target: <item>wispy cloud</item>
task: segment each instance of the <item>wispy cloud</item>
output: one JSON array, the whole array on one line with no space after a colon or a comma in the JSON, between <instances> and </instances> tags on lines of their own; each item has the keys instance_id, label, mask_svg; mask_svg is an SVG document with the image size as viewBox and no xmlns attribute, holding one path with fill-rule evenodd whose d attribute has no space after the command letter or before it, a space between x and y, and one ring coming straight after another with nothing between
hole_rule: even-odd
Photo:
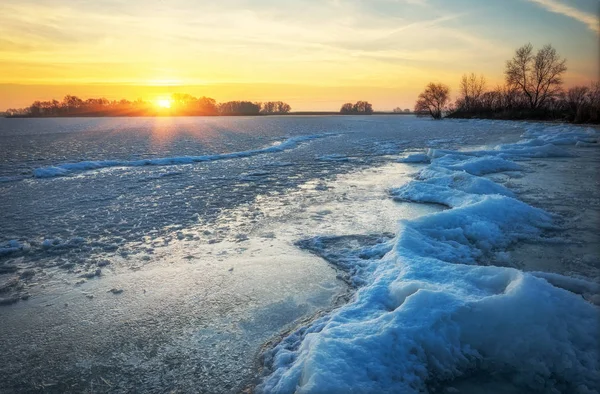
<instances>
[{"instance_id":1,"label":"wispy cloud","mask_svg":"<svg viewBox=\"0 0 600 394\"><path fill-rule=\"evenodd\" d=\"M551 12L563 15L574 19L586 25L591 30L599 34L600 34L600 20L597 14L590 14L555 0L527 0L541 6Z\"/></svg>"}]
</instances>

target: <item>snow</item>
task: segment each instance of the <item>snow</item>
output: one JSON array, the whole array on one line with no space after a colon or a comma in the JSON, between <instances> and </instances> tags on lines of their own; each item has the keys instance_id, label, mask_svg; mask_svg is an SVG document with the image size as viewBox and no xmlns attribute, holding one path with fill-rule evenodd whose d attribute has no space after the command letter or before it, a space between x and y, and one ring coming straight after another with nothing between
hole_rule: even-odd
<instances>
[{"instance_id":1,"label":"snow","mask_svg":"<svg viewBox=\"0 0 600 394\"><path fill-rule=\"evenodd\" d=\"M521 169L508 157L553 157L567 154L554 145L573 145L596 137L592 131L568 131L535 126L524 135L532 138L517 144L501 145L491 150L467 152L429 150L430 165L421 171L415 180L389 192L394 199L444 204L452 209L401 222L395 239L373 246L373 253L362 250L363 259L349 258L337 265L359 279L353 283L360 285L352 302L290 335L266 355L272 371L257 388L264 393L302 393L389 392L416 393L428 391L430 387L467 377L472 373L504 376L519 390L545 392L598 393L600 373L598 308L579 294L598 294L598 287L586 280L539 272L527 273L513 268L476 265L493 257L510 260L507 248L520 241L536 239L547 229L555 228L553 215L518 200L510 190L477 175ZM319 240L311 243L318 248Z\"/></svg>"},{"instance_id":2,"label":"snow","mask_svg":"<svg viewBox=\"0 0 600 394\"><path fill-rule=\"evenodd\" d=\"M561 147L569 145L580 146L597 146L598 138L598 132L592 128L581 131L564 131L564 127L549 127L545 125L535 125L530 127L522 136L526 139L514 144L504 144L498 145L490 150L483 150L463 151L459 152L441 149L437 149L429 148L426 155L430 158L442 157L452 153L473 156L490 156L509 159L522 158L572 157L573 156Z\"/></svg>"},{"instance_id":3,"label":"snow","mask_svg":"<svg viewBox=\"0 0 600 394\"><path fill-rule=\"evenodd\" d=\"M312 140L335 135L331 133L306 135L289 138L281 142L265 148L235 152L211 155L170 157L136 160L115 160L83 161L72 163L65 163L53 166L37 168L33 170L33 175L38 178L49 178L69 175L74 173L112 167L164 166L173 165L191 164L199 162L203 162L248 157L255 156L261 154L281 152L297 147L300 143Z\"/></svg>"},{"instance_id":4,"label":"snow","mask_svg":"<svg viewBox=\"0 0 600 394\"><path fill-rule=\"evenodd\" d=\"M429 163L430 159L428 155L424 153L418 153L416 154L412 154L398 160L399 162L404 163Z\"/></svg>"},{"instance_id":5,"label":"snow","mask_svg":"<svg viewBox=\"0 0 600 394\"><path fill-rule=\"evenodd\" d=\"M437 165L440 165L452 170L466 171L467 173L475 175L481 175L498 172L509 171L516 171L521 170L521 167L517 164L511 161L506 160L502 158L491 156L487 156L471 158L460 155L447 155L440 158L435 161Z\"/></svg>"}]
</instances>

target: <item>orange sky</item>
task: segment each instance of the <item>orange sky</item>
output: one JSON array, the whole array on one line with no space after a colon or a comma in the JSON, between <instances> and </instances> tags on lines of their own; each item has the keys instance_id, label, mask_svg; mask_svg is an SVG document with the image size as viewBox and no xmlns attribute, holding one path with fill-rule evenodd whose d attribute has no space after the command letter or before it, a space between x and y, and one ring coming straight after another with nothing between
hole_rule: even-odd
<instances>
[{"instance_id":1,"label":"orange sky","mask_svg":"<svg viewBox=\"0 0 600 394\"><path fill-rule=\"evenodd\" d=\"M568 59L567 85L586 83L598 79L598 0L506 0L502 2L422 0L222 0L218 2L179 0L167 2L156 0L101 0L21 0L12 4L0 3L0 109L26 106L34 100L60 99L66 94L74 94L83 98L104 96L110 99L153 99L157 96L178 92L212 97L219 101L238 99L257 101L282 100L291 103L293 110L336 110L346 101L369 100L376 109L411 108L418 93L430 81L444 82L456 89L461 74L468 72L485 73L491 87L501 82L504 63L518 47L529 41L537 47L550 42Z\"/></svg>"}]
</instances>

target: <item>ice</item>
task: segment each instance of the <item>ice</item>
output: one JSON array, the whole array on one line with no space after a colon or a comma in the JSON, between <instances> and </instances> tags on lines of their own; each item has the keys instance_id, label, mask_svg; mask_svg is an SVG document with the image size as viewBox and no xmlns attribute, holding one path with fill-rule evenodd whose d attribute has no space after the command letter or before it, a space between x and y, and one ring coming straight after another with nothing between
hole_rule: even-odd
<instances>
[{"instance_id":1,"label":"ice","mask_svg":"<svg viewBox=\"0 0 600 394\"><path fill-rule=\"evenodd\" d=\"M561 157L570 157L574 156L561 147L570 145L575 146L596 146L598 139L598 132L593 129L588 129L584 131L564 131L562 127L534 126L530 126L522 136L528 138L517 143L499 145L490 150L455 151L429 148L426 154L431 158L435 158L445 156L449 154L460 154L472 156L493 156L510 159L519 158L538 158Z\"/></svg>"},{"instance_id":2,"label":"ice","mask_svg":"<svg viewBox=\"0 0 600 394\"><path fill-rule=\"evenodd\" d=\"M86 242L84 238L80 237L75 237L66 241L59 238L50 239L46 239L41 243L42 248L47 250L52 249L64 249L75 248L79 247Z\"/></svg>"},{"instance_id":3,"label":"ice","mask_svg":"<svg viewBox=\"0 0 600 394\"><path fill-rule=\"evenodd\" d=\"M16 125L6 128L0 118L0 175L28 177L23 182L2 182L0 247L11 247L10 239L32 247L31 253L11 252L0 261L4 279L15 280L2 296L31 297L3 309L1 337L6 351L0 357L0 368L8 391L34 391L46 383L55 391L96 391L108 381L122 391L242 392L255 381L259 350L297 325L302 325L268 354L266 368L274 373L264 381L263 391L364 392L449 392L449 385L464 390L457 380L501 378L518 386L513 392L583 392L597 383L597 340L592 338L598 323L590 318L597 293L573 264L564 274L578 274L577 278L545 276L485 265L522 266L521 245L540 245L548 256L547 244L534 241L555 225L552 216L518 201L510 190L489 180L497 179L526 193L528 201L541 202L528 191L551 183L543 161L528 158L540 156L596 155L596 149L579 149L577 143L596 144L584 129L572 127L551 132L586 132L575 144L557 146L540 138L548 127L514 122L464 121L435 122L411 117L381 116L374 118L350 117L156 118L4 120ZM325 138L279 153L187 165L131 167L85 172L48 167L62 163L135 161L247 152L293 136L322 134L330 130L341 137ZM416 153L435 139L436 156L420 156L425 165L398 164L399 155ZM516 179L514 170L484 178L465 171L481 173L486 164L494 171L517 160L525 177ZM594 184L589 182L572 205L595 205ZM31 169L39 167L74 175L49 179L31 178ZM579 252L579 236L569 229L560 250ZM545 160L559 166L592 168L578 160ZM396 203L388 196L400 188L397 199L445 204L448 209L432 204ZM538 131L527 141L513 145L527 127ZM330 155L351 158L345 163L317 159ZM40 376L61 376L57 382L39 381ZM573 190L571 184L559 184L567 197ZM327 259L335 269L305 250ZM397 221L430 214L420 220ZM538 184L528 180L540 174ZM70 242L77 235L85 242ZM547 269L543 264L529 270Z\"/></svg>"},{"instance_id":4,"label":"ice","mask_svg":"<svg viewBox=\"0 0 600 394\"><path fill-rule=\"evenodd\" d=\"M590 142L578 141L576 144L577 147L592 147L590 148L598 147L600 146L597 142L591 143Z\"/></svg>"},{"instance_id":5,"label":"ice","mask_svg":"<svg viewBox=\"0 0 600 394\"><path fill-rule=\"evenodd\" d=\"M196 156L184 156L159 158L136 160L116 160L84 161L73 163L66 163L54 166L37 168L33 170L33 175L38 178L48 178L69 175L74 173L112 167L164 166L173 165L191 164L199 162L203 162L248 157L255 156L261 154L281 152L297 147L300 143L329 136L336 135L331 133L306 135L288 138L284 141L265 148L221 154Z\"/></svg>"},{"instance_id":6,"label":"ice","mask_svg":"<svg viewBox=\"0 0 600 394\"><path fill-rule=\"evenodd\" d=\"M542 141L555 145L576 145L576 143L582 141L582 142L595 143L598 141L598 133L595 129L589 128L583 130L581 129L575 131L573 128L562 126L548 127L544 125L539 125L537 126L531 126L523 135L523 137L536 139Z\"/></svg>"},{"instance_id":7,"label":"ice","mask_svg":"<svg viewBox=\"0 0 600 394\"><path fill-rule=\"evenodd\" d=\"M592 282L588 280L566 276L554 273L544 272L531 272L531 274L544 279L555 286L559 287L574 293L592 297L600 295L600 284Z\"/></svg>"},{"instance_id":8,"label":"ice","mask_svg":"<svg viewBox=\"0 0 600 394\"><path fill-rule=\"evenodd\" d=\"M430 159L428 155L424 153L418 153L416 154L412 154L398 160L399 162L406 163L429 163Z\"/></svg>"},{"instance_id":9,"label":"ice","mask_svg":"<svg viewBox=\"0 0 600 394\"><path fill-rule=\"evenodd\" d=\"M579 294L597 295L598 287L585 280L540 272L526 273L513 268L477 265L494 259L511 260L506 248L520 241L537 239L545 229L555 228L553 215L518 200L511 191L477 175L519 169L517 164L506 159L511 156L535 157L556 155L553 143L574 145L589 132L562 136L550 129L552 135L531 131L535 139L476 152L430 151L431 164L420 172L415 180L390 192L395 199L445 204L452 209L401 222L395 239L375 247L374 251L390 250L384 255L362 251L363 259L349 258L338 266L359 277L362 285L350 303L290 335L266 355L271 372L259 386L259 391L267 393L303 393L386 392L419 393L471 375L503 376L516 390L542 392L598 393L600 382L598 308Z\"/></svg>"},{"instance_id":10,"label":"ice","mask_svg":"<svg viewBox=\"0 0 600 394\"><path fill-rule=\"evenodd\" d=\"M456 170L465 171L470 174L475 175L481 175L498 172L509 171L516 171L521 170L520 166L514 162L506 160L502 158L491 156L487 156L471 158L466 159L458 155L446 155L434 161L434 164L440 165L452 170Z\"/></svg>"},{"instance_id":11,"label":"ice","mask_svg":"<svg viewBox=\"0 0 600 394\"><path fill-rule=\"evenodd\" d=\"M446 169L442 167L430 166L422 170L419 174L418 179L424 182L434 184L446 186L472 194L498 194L511 197L514 197L514 193L505 187L494 182L486 178L472 175L466 172L459 172Z\"/></svg>"},{"instance_id":12,"label":"ice","mask_svg":"<svg viewBox=\"0 0 600 394\"><path fill-rule=\"evenodd\" d=\"M28 247L27 245L23 245L17 240L11 240L6 244L0 247L0 256L7 255L17 252L23 251L27 249Z\"/></svg>"},{"instance_id":13,"label":"ice","mask_svg":"<svg viewBox=\"0 0 600 394\"><path fill-rule=\"evenodd\" d=\"M349 158L346 156L338 154L332 154L328 155L325 155L318 158L320 160L325 161L344 162L349 161Z\"/></svg>"}]
</instances>

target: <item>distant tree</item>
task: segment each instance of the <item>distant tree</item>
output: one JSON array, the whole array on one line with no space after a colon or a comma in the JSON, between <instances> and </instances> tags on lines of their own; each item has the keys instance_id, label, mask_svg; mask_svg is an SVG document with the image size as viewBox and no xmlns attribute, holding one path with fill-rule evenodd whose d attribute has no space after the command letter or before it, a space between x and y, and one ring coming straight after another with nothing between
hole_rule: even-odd
<instances>
[{"instance_id":1,"label":"distant tree","mask_svg":"<svg viewBox=\"0 0 600 394\"><path fill-rule=\"evenodd\" d=\"M373 113L372 105L369 103L365 101L357 101L353 106L353 112L357 114L370 115Z\"/></svg>"},{"instance_id":2,"label":"distant tree","mask_svg":"<svg viewBox=\"0 0 600 394\"><path fill-rule=\"evenodd\" d=\"M68 111L73 112L74 112L78 109L84 106L84 102L79 97L70 95L66 95L63 99L62 106L68 109Z\"/></svg>"},{"instance_id":3,"label":"distant tree","mask_svg":"<svg viewBox=\"0 0 600 394\"><path fill-rule=\"evenodd\" d=\"M565 96L565 101L569 111L570 111L573 122L581 122L583 117L583 112L586 106L588 100L589 88L586 86L575 86L568 90Z\"/></svg>"},{"instance_id":4,"label":"distant tree","mask_svg":"<svg viewBox=\"0 0 600 394\"><path fill-rule=\"evenodd\" d=\"M393 109L393 113L401 113L404 111L399 107L397 107Z\"/></svg>"},{"instance_id":5,"label":"distant tree","mask_svg":"<svg viewBox=\"0 0 600 394\"><path fill-rule=\"evenodd\" d=\"M219 104L218 108L221 115L259 115L261 107L260 103L254 103L247 101L232 101L228 102Z\"/></svg>"},{"instance_id":6,"label":"distant tree","mask_svg":"<svg viewBox=\"0 0 600 394\"><path fill-rule=\"evenodd\" d=\"M461 110L472 111L481 103L478 102L485 90L486 81L483 75L478 76L474 73L470 73L469 75L465 74L462 77L459 86L459 91L460 97L457 103Z\"/></svg>"},{"instance_id":7,"label":"distant tree","mask_svg":"<svg viewBox=\"0 0 600 394\"><path fill-rule=\"evenodd\" d=\"M409 113L412 111L410 109L406 108L406 110L405 108L403 112L405 113Z\"/></svg>"},{"instance_id":8,"label":"distant tree","mask_svg":"<svg viewBox=\"0 0 600 394\"><path fill-rule=\"evenodd\" d=\"M198 112L198 114L203 115L218 115L218 107L215 99L204 96L196 100L196 105Z\"/></svg>"},{"instance_id":9,"label":"distant tree","mask_svg":"<svg viewBox=\"0 0 600 394\"><path fill-rule=\"evenodd\" d=\"M440 83L429 83L426 88L418 97L414 111L417 113L428 113L433 119L441 119L444 110L446 110L448 103L450 90L448 86Z\"/></svg>"},{"instance_id":10,"label":"distant tree","mask_svg":"<svg viewBox=\"0 0 600 394\"><path fill-rule=\"evenodd\" d=\"M342 114L351 114L370 115L373 113L372 104L365 101L358 101L354 104L350 103L346 103L341 107L340 112Z\"/></svg>"},{"instance_id":11,"label":"distant tree","mask_svg":"<svg viewBox=\"0 0 600 394\"><path fill-rule=\"evenodd\" d=\"M588 93L588 99L590 106L590 116L589 121L597 124L600 120L600 82L596 82L592 83Z\"/></svg>"},{"instance_id":12,"label":"distant tree","mask_svg":"<svg viewBox=\"0 0 600 394\"><path fill-rule=\"evenodd\" d=\"M276 113L281 114L286 114L290 112L291 110L291 106L288 104L284 102L279 101L277 102L276 103Z\"/></svg>"},{"instance_id":13,"label":"distant tree","mask_svg":"<svg viewBox=\"0 0 600 394\"><path fill-rule=\"evenodd\" d=\"M524 94L531 109L536 109L544 106L547 100L557 95L560 91L562 83L562 74L567 70L566 63L566 59L561 59L554 48L550 45L546 45L534 55L532 44L526 44L516 50L514 57L506 63L505 75L507 85L518 88Z\"/></svg>"},{"instance_id":14,"label":"distant tree","mask_svg":"<svg viewBox=\"0 0 600 394\"><path fill-rule=\"evenodd\" d=\"M261 104L261 114L284 114L288 113L291 109L290 105L281 101L274 102L265 102Z\"/></svg>"},{"instance_id":15,"label":"distant tree","mask_svg":"<svg viewBox=\"0 0 600 394\"><path fill-rule=\"evenodd\" d=\"M275 111L275 103L273 102L263 102L261 106L261 110L260 112L264 114L273 114Z\"/></svg>"},{"instance_id":16,"label":"distant tree","mask_svg":"<svg viewBox=\"0 0 600 394\"><path fill-rule=\"evenodd\" d=\"M353 104L351 103L346 103L344 104L343 104L340 110L340 113L343 114L352 114L353 112Z\"/></svg>"}]
</instances>

